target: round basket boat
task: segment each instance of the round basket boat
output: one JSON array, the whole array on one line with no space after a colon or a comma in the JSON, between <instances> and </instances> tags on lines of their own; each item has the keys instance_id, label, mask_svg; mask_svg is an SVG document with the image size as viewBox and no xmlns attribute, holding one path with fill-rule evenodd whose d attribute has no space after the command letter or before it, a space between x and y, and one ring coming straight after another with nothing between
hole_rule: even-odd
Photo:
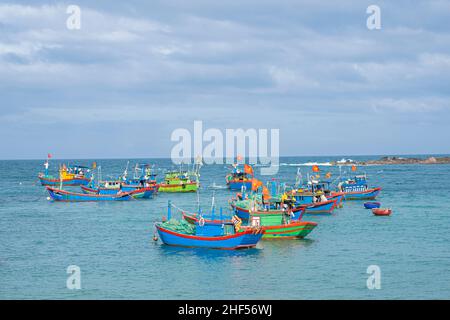
<instances>
[{"instance_id":1,"label":"round basket boat","mask_svg":"<svg viewBox=\"0 0 450 320\"><path fill-rule=\"evenodd\" d=\"M372 208L372 213L377 216L387 216L391 215L392 211L391 209L385 208L374 208L373 210Z\"/></svg>"},{"instance_id":2,"label":"round basket boat","mask_svg":"<svg viewBox=\"0 0 450 320\"><path fill-rule=\"evenodd\" d=\"M364 206L367 210L368 209L380 208L381 204L380 202L366 202L365 204L364 202Z\"/></svg>"}]
</instances>

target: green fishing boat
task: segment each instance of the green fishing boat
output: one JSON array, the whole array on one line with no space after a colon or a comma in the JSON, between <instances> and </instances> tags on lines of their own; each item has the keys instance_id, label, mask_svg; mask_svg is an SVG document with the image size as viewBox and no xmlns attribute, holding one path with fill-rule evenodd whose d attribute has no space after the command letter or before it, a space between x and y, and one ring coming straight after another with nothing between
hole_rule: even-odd
<instances>
[{"instance_id":1,"label":"green fishing boat","mask_svg":"<svg viewBox=\"0 0 450 320\"><path fill-rule=\"evenodd\" d=\"M251 213L250 224L252 226L261 226L265 232L264 231L263 239L302 239L309 235L313 229L317 226L317 223L297 220L292 220L291 215L283 211L280 212L276 211L272 211L262 212L260 211L256 213Z\"/></svg>"},{"instance_id":2,"label":"green fishing boat","mask_svg":"<svg viewBox=\"0 0 450 320\"><path fill-rule=\"evenodd\" d=\"M170 192L174 193L187 192L196 192L201 184L199 180L200 176L200 169L202 165L201 159L197 159L196 163L193 166L191 171L183 171L182 165L180 165L180 170L178 171L167 172L165 175L164 181L160 183L158 192Z\"/></svg>"}]
</instances>

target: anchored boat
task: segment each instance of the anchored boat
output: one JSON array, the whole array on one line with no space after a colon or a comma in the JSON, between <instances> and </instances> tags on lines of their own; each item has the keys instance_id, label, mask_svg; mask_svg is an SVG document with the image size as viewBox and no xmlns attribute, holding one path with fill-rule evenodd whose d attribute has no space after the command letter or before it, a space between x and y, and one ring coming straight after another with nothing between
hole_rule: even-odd
<instances>
[{"instance_id":1,"label":"anchored boat","mask_svg":"<svg viewBox=\"0 0 450 320\"><path fill-rule=\"evenodd\" d=\"M199 189L199 184L198 177L194 175L193 177L187 172L170 172L165 175L164 182L160 183L159 190L161 192L195 192Z\"/></svg>"},{"instance_id":2,"label":"anchored boat","mask_svg":"<svg viewBox=\"0 0 450 320\"><path fill-rule=\"evenodd\" d=\"M249 165L245 164L242 169L238 164L234 164L232 172L226 175L226 184L230 190L240 191L243 187L247 190L251 190L254 177L253 168Z\"/></svg>"},{"instance_id":3,"label":"anchored boat","mask_svg":"<svg viewBox=\"0 0 450 320\"><path fill-rule=\"evenodd\" d=\"M260 228L251 228L241 229L235 226L234 222L224 222L219 224L211 222L201 221L191 224L184 220L179 220L171 219L171 204L169 201L168 221L156 223L155 226L162 242L167 245L186 247L195 247L215 249L222 249L231 250L255 247L263 235L264 231Z\"/></svg>"},{"instance_id":4,"label":"anchored boat","mask_svg":"<svg viewBox=\"0 0 450 320\"><path fill-rule=\"evenodd\" d=\"M50 196L54 201L73 202L80 202L103 201L127 201L132 199L132 193L105 194L89 194L72 192L51 187L47 186L47 190Z\"/></svg>"},{"instance_id":5,"label":"anchored boat","mask_svg":"<svg viewBox=\"0 0 450 320\"><path fill-rule=\"evenodd\" d=\"M381 191L381 187L369 188L367 182L367 174L361 175L356 175L352 178L344 179L338 184L338 190L344 193L345 200L374 200L378 196Z\"/></svg>"},{"instance_id":6,"label":"anchored boat","mask_svg":"<svg viewBox=\"0 0 450 320\"><path fill-rule=\"evenodd\" d=\"M48 160L45 164L45 173L39 173L38 177L42 186L76 186L87 185L91 179L86 175L90 172L90 168L83 166L76 165L74 166L66 166L64 163L59 169L59 177L54 177L48 173Z\"/></svg>"}]
</instances>

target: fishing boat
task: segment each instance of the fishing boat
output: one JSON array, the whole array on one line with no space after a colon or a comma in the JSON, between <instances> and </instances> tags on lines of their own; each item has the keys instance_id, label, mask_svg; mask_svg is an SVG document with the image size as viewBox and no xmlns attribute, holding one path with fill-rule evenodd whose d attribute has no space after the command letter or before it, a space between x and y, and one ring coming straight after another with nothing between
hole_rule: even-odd
<instances>
[{"instance_id":1,"label":"fishing boat","mask_svg":"<svg viewBox=\"0 0 450 320\"><path fill-rule=\"evenodd\" d=\"M363 204L366 209L371 209L380 208L381 204L380 202L367 202Z\"/></svg>"},{"instance_id":2,"label":"fishing boat","mask_svg":"<svg viewBox=\"0 0 450 320\"><path fill-rule=\"evenodd\" d=\"M383 208L374 208L373 210L372 208L372 213L377 216L387 216L391 215L392 211L391 209Z\"/></svg>"},{"instance_id":3,"label":"fishing boat","mask_svg":"<svg viewBox=\"0 0 450 320\"><path fill-rule=\"evenodd\" d=\"M366 173L361 175L355 175L353 178L343 179L339 182L338 186L338 190L344 193L345 200L374 200L378 196L381 191L381 187L377 187L369 188L367 181L367 177Z\"/></svg>"},{"instance_id":4,"label":"fishing boat","mask_svg":"<svg viewBox=\"0 0 450 320\"><path fill-rule=\"evenodd\" d=\"M130 193L131 196L136 199L145 199L152 198L158 191L159 186L154 179L150 178L156 176L151 174L147 171L148 165L136 165L135 174L132 179L128 179L127 174L128 168L128 164L122 176L118 180L104 181L100 181L101 177L101 167L98 167L97 178L92 172L92 179L88 186L81 186L82 192L86 194L97 195L115 195L121 193ZM140 173L136 173L141 170L143 171Z\"/></svg>"},{"instance_id":5,"label":"fishing boat","mask_svg":"<svg viewBox=\"0 0 450 320\"><path fill-rule=\"evenodd\" d=\"M301 239L306 237L317 225L317 223L297 220L292 220L291 215L286 212L278 212L273 211L269 212L258 212L250 214L249 227L261 227L265 231L262 239ZM199 223L202 221L209 223L221 224L225 222L228 223L235 223L237 219L241 219L238 217L224 217L221 213L218 217L214 215L209 215L207 216L195 214L191 214L183 212L183 219L192 224ZM249 226L243 226L244 229ZM241 223L242 219L238 222Z\"/></svg>"},{"instance_id":6,"label":"fishing boat","mask_svg":"<svg viewBox=\"0 0 450 320\"><path fill-rule=\"evenodd\" d=\"M260 203L256 200L249 200L230 201L230 205L239 218L246 221L250 219L251 215L259 215L270 214L281 215L285 214L289 209L281 204L277 205L277 202L268 203L264 205ZM295 206L297 207L291 208L292 220L299 220L305 211L306 206Z\"/></svg>"},{"instance_id":7,"label":"fishing boat","mask_svg":"<svg viewBox=\"0 0 450 320\"><path fill-rule=\"evenodd\" d=\"M339 201L342 201L342 195L338 195L334 197L327 198L322 192L315 192L306 191L303 189L293 189L286 192L284 197L288 197L288 199L293 199L296 206L303 205L301 206L306 206L305 211L306 214L331 214L338 206Z\"/></svg>"},{"instance_id":8,"label":"fishing boat","mask_svg":"<svg viewBox=\"0 0 450 320\"><path fill-rule=\"evenodd\" d=\"M51 187L47 186L46 188L49 193L51 199L55 201L70 202L79 202L102 201L127 201L132 199L131 193L120 193L108 195L109 194L89 194L72 192Z\"/></svg>"},{"instance_id":9,"label":"fishing boat","mask_svg":"<svg viewBox=\"0 0 450 320\"><path fill-rule=\"evenodd\" d=\"M196 176L194 176L194 179L191 178L188 172L170 172L165 175L164 181L160 183L159 190L161 192L196 192L199 187L199 182Z\"/></svg>"},{"instance_id":10,"label":"fishing boat","mask_svg":"<svg viewBox=\"0 0 450 320\"><path fill-rule=\"evenodd\" d=\"M45 173L39 173L38 177L42 186L76 186L87 185L92 179L86 175L90 172L90 168L83 166L76 165L72 166L66 166L64 163L59 169L59 177L52 176L48 172L48 161L44 164L45 168Z\"/></svg>"},{"instance_id":11,"label":"fishing boat","mask_svg":"<svg viewBox=\"0 0 450 320\"><path fill-rule=\"evenodd\" d=\"M239 191L244 188L247 190L251 190L254 177L253 169L250 165L244 164L244 166L242 169L238 164L234 164L232 172L226 175L226 183L229 189L235 191Z\"/></svg>"},{"instance_id":12,"label":"fishing boat","mask_svg":"<svg viewBox=\"0 0 450 320\"><path fill-rule=\"evenodd\" d=\"M255 247L265 232L260 228L251 228L239 229L233 222L213 223L202 221L191 224L184 220L171 219L171 205L169 201L168 220L154 224L161 240L164 244L172 246L191 247L231 250Z\"/></svg>"},{"instance_id":13,"label":"fishing boat","mask_svg":"<svg viewBox=\"0 0 450 320\"><path fill-rule=\"evenodd\" d=\"M147 184L143 185L130 185L124 184L119 181L105 181L101 183L101 186L92 188L88 186L81 186L81 190L86 194L90 194L109 195L114 195L120 193L130 193L134 199L148 199L153 197L158 191L159 185L151 185Z\"/></svg>"},{"instance_id":14,"label":"fishing boat","mask_svg":"<svg viewBox=\"0 0 450 320\"><path fill-rule=\"evenodd\" d=\"M263 239L303 239L317 226L316 222L293 220L290 215L281 215L272 213L251 213L250 226L262 226L264 231Z\"/></svg>"}]
</instances>

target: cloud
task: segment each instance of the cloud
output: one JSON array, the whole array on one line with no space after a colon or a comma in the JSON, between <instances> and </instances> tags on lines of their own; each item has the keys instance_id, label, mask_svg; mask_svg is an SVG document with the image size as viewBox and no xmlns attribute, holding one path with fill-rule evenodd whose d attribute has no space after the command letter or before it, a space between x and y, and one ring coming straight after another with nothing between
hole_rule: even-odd
<instances>
[{"instance_id":1,"label":"cloud","mask_svg":"<svg viewBox=\"0 0 450 320\"><path fill-rule=\"evenodd\" d=\"M134 1L107 5L80 0L82 23L81 30L67 30L66 25L66 3L48 4L44 1L21 4L0 4L0 124L5 132L26 124L36 127L64 124L77 129L73 119L81 119L87 125L110 126L157 121L159 126L188 126L192 120L203 119L219 127L229 127L250 125L256 127L276 125L285 128L287 137L295 137L298 125L305 121L309 130L314 130L312 123L337 131L349 119L365 120L374 117L388 126L406 126L400 118L409 116L411 125L419 121L441 127L443 120L449 117L450 48L447 1L417 1L413 7L406 1L381 1L382 30L370 31L366 28L366 9L370 1L342 1L337 5L312 1L228 1L220 4L204 0L188 2L170 0L161 2ZM363 139L356 137L352 145L357 151ZM364 125L356 125L355 130L364 130Z\"/></svg>"}]
</instances>

